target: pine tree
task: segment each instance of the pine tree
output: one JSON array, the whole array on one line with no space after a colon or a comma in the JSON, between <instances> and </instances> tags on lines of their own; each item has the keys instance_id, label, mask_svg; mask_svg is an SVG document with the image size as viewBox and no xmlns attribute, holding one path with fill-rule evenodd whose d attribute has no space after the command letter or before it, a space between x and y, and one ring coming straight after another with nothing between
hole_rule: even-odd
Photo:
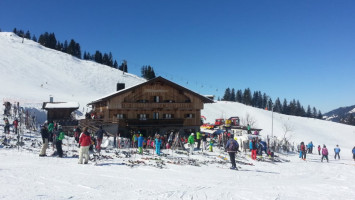
<instances>
[{"instance_id":1,"label":"pine tree","mask_svg":"<svg viewBox=\"0 0 355 200\"><path fill-rule=\"evenodd\" d=\"M267 107L268 97L265 92L262 97L262 109L265 109Z\"/></svg>"},{"instance_id":2,"label":"pine tree","mask_svg":"<svg viewBox=\"0 0 355 200\"><path fill-rule=\"evenodd\" d=\"M116 60L115 59L113 66L114 68L118 69L118 64Z\"/></svg>"},{"instance_id":3,"label":"pine tree","mask_svg":"<svg viewBox=\"0 0 355 200\"><path fill-rule=\"evenodd\" d=\"M124 72L128 72L127 67L128 69L127 62L126 60L123 60L122 64L118 67L118 69ZM146 74L148 73L144 74L148 77L144 77L145 78L148 80L151 80L149 79L150 77L151 76ZM142 76L143 77L143 73ZM154 75L155 77L155 74Z\"/></svg>"},{"instance_id":4,"label":"pine tree","mask_svg":"<svg viewBox=\"0 0 355 200\"><path fill-rule=\"evenodd\" d=\"M281 113L282 109L282 106L279 98L277 98L274 105L274 112Z\"/></svg>"},{"instance_id":5,"label":"pine tree","mask_svg":"<svg viewBox=\"0 0 355 200\"><path fill-rule=\"evenodd\" d=\"M262 108L263 108L263 97L261 91L258 91L258 93L257 106L255 107Z\"/></svg>"},{"instance_id":6,"label":"pine tree","mask_svg":"<svg viewBox=\"0 0 355 200\"><path fill-rule=\"evenodd\" d=\"M312 118L316 118L317 116L317 110L314 106L313 109Z\"/></svg>"},{"instance_id":7,"label":"pine tree","mask_svg":"<svg viewBox=\"0 0 355 200\"><path fill-rule=\"evenodd\" d=\"M348 118L347 120L347 124L355 126L355 120L353 114L354 113L351 113Z\"/></svg>"},{"instance_id":8,"label":"pine tree","mask_svg":"<svg viewBox=\"0 0 355 200\"><path fill-rule=\"evenodd\" d=\"M153 67L152 68L149 64L148 66L142 66L141 71L141 76L146 79L149 80L155 78L155 73Z\"/></svg>"},{"instance_id":9,"label":"pine tree","mask_svg":"<svg viewBox=\"0 0 355 200\"><path fill-rule=\"evenodd\" d=\"M310 105L308 105L306 113L306 117L307 117L311 118L312 117L312 113Z\"/></svg>"},{"instance_id":10,"label":"pine tree","mask_svg":"<svg viewBox=\"0 0 355 200\"><path fill-rule=\"evenodd\" d=\"M31 39L31 35L29 31L27 31L25 35L25 38L30 39Z\"/></svg>"},{"instance_id":11,"label":"pine tree","mask_svg":"<svg viewBox=\"0 0 355 200\"><path fill-rule=\"evenodd\" d=\"M235 102L236 101L236 97L235 90L236 89L232 88L230 100L231 101Z\"/></svg>"},{"instance_id":12,"label":"pine tree","mask_svg":"<svg viewBox=\"0 0 355 200\"><path fill-rule=\"evenodd\" d=\"M319 119L323 119L323 116L320 110L318 110L318 113L317 118Z\"/></svg>"},{"instance_id":13,"label":"pine tree","mask_svg":"<svg viewBox=\"0 0 355 200\"><path fill-rule=\"evenodd\" d=\"M268 110L272 110L273 102L271 98L268 99L267 108Z\"/></svg>"},{"instance_id":14,"label":"pine tree","mask_svg":"<svg viewBox=\"0 0 355 200\"><path fill-rule=\"evenodd\" d=\"M238 90L236 94L236 101L240 103L244 102L243 101L243 94L242 90Z\"/></svg>"},{"instance_id":15,"label":"pine tree","mask_svg":"<svg viewBox=\"0 0 355 200\"><path fill-rule=\"evenodd\" d=\"M230 100L231 92L230 88L227 88L225 91L224 95L222 99L224 101L229 101Z\"/></svg>"},{"instance_id":16,"label":"pine tree","mask_svg":"<svg viewBox=\"0 0 355 200\"><path fill-rule=\"evenodd\" d=\"M33 41L36 42L37 42L37 39L35 35L33 35L32 38Z\"/></svg>"},{"instance_id":17,"label":"pine tree","mask_svg":"<svg viewBox=\"0 0 355 200\"><path fill-rule=\"evenodd\" d=\"M68 51L68 42L69 41L65 40L63 47L62 53L63 52L67 53Z\"/></svg>"},{"instance_id":18,"label":"pine tree","mask_svg":"<svg viewBox=\"0 0 355 200\"><path fill-rule=\"evenodd\" d=\"M94 57L94 61L98 63L102 64L102 59L103 61L102 54L101 52L97 50L95 53Z\"/></svg>"},{"instance_id":19,"label":"pine tree","mask_svg":"<svg viewBox=\"0 0 355 200\"><path fill-rule=\"evenodd\" d=\"M257 91L254 91L252 101L252 105L253 107L257 107L258 99L259 98L258 93Z\"/></svg>"},{"instance_id":20,"label":"pine tree","mask_svg":"<svg viewBox=\"0 0 355 200\"><path fill-rule=\"evenodd\" d=\"M249 88L248 88L244 90L243 103L246 105L251 105L252 103L252 99L251 92Z\"/></svg>"},{"instance_id":21,"label":"pine tree","mask_svg":"<svg viewBox=\"0 0 355 200\"><path fill-rule=\"evenodd\" d=\"M288 100L284 99L282 107L282 114L287 114L288 116L289 112L287 101Z\"/></svg>"}]
</instances>

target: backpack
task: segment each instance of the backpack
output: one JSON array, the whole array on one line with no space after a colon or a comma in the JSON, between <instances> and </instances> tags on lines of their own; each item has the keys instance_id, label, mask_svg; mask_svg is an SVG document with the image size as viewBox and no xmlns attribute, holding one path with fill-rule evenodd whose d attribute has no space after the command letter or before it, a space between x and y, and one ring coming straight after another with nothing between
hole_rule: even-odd
<instances>
[{"instance_id":1,"label":"backpack","mask_svg":"<svg viewBox=\"0 0 355 200\"><path fill-rule=\"evenodd\" d=\"M239 145L237 141L233 140L231 140L231 143L230 141L229 145L227 149L228 151L232 151L233 153L233 151L237 152L239 147Z\"/></svg>"}]
</instances>

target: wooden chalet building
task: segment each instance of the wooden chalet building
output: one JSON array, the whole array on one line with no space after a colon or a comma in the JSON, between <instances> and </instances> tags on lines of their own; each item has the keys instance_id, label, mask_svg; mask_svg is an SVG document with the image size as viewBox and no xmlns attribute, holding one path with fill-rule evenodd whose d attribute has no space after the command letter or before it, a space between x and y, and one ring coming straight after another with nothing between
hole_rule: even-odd
<instances>
[{"instance_id":1,"label":"wooden chalet building","mask_svg":"<svg viewBox=\"0 0 355 200\"><path fill-rule=\"evenodd\" d=\"M129 88L119 87L117 92L89 103L92 107L92 111L102 122L106 130L112 134L120 132L121 136L129 137L132 131L136 132L139 131L146 136L151 136L157 133L161 134L170 133L171 131L188 134L196 131L200 128L201 122L201 111L204 107L204 103L213 103L214 101L161 77L157 77L141 84Z\"/></svg>"}]
</instances>

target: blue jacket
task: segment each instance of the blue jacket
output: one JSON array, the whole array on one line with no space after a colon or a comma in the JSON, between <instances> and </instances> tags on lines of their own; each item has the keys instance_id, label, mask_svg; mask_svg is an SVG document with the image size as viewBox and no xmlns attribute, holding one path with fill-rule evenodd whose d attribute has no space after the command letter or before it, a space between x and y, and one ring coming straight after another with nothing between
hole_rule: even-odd
<instances>
[{"instance_id":1,"label":"blue jacket","mask_svg":"<svg viewBox=\"0 0 355 200\"><path fill-rule=\"evenodd\" d=\"M252 141L250 139L249 145L249 149L252 150L253 149L252 146Z\"/></svg>"},{"instance_id":2,"label":"blue jacket","mask_svg":"<svg viewBox=\"0 0 355 200\"><path fill-rule=\"evenodd\" d=\"M260 142L263 147L262 150L265 150L266 152L267 148L267 143L264 141L262 141Z\"/></svg>"},{"instance_id":3,"label":"blue jacket","mask_svg":"<svg viewBox=\"0 0 355 200\"><path fill-rule=\"evenodd\" d=\"M160 148L161 144L161 139L156 138L155 141L156 148Z\"/></svg>"},{"instance_id":4,"label":"blue jacket","mask_svg":"<svg viewBox=\"0 0 355 200\"><path fill-rule=\"evenodd\" d=\"M226 146L226 151L231 152L237 152L239 147L239 145L237 141L232 138L228 140ZM233 149L228 149L230 148L230 144L231 146L233 142L235 146L235 149L231 150Z\"/></svg>"},{"instance_id":5,"label":"blue jacket","mask_svg":"<svg viewBox=\"0 0 355 200\"><path fill-rule=\"evenodd\" d=\"M338 147L334 148L334 152L337 153L341 152L340 151L340 149L341 148Z\"/></svg>"},{"instance_id":6,"label":"blue jacket","mask_svg":"<svg viewBox=\"0 0 355 200\"><path fill-rule=\"evenodd\" d=\"M313 143L309 143L307 146L308 149L313 148Z\"/></svg>"},{"instance_id":7,"label":"blue jacket","mask_svg":"<svg viewBox=\"0 0 355 200\"><path fill-rule=\"evenodd\" d=\"M141 135L138 139L138 147L142 147L143 145L144 137L142 136Z\"/></svg>"},{"instance_id":8,"label":"blue jacket","mask_svg":"<svg viewBox=\"0 0 355 200\"><path fill-rule=\"evenodd\" d=\"M353 154L355 154L355 148L353 148L352 151Z\"/></svg>"}]
</instances>

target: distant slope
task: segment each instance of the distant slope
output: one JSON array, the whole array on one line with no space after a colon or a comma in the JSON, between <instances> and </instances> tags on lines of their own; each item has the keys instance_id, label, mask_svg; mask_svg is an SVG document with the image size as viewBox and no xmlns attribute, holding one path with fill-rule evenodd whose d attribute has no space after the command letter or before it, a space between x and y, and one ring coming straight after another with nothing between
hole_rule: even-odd
<instances>
[{"instance_id":1,"label":"distant slope","mask_svg":"<svg viewBox=\"0 0 355 200\"><path fill-rule=\"evenodd\" d=\"M213 123L216 118L228 118L232 116L239 116L242 123L248 114L255 122L255 127L263 129L260 134L265 137L272 134L272 118L273 120L273 135L283 139L285 133L284 126L286 125L292 128L292 130L286 134L286 138L297 143L303 141L308 144L312 140L314 144L319 145L325 144L329 147L333 147L337 144L343 147L350 149L355 146L355 126L352 126L318 119L301 117L285 115L265 110L244 105L236 102L218 101L213 104L205 104L205 108L202 112L202 115L206 117L208 122Z\"/></svg>"},{"instance_id":2,"label":"distant slope","mask_svg":"<svg viewBox=\"0 0 355 200\"><path fill-rule=\"evenodd\" d=\"M352 113L354 113L355 116L355 105L346 107L341 107L337 109L336 109L324 114L324 118L327 120L336 122L340 122L342 118L343 119L346 118Z\"/></svg>"},{"instance_id":3,"label":"distant slope","mask_svg":"<svg viewBox=\"0 0 355 200\"><path fill-rule=\"evenodd\" d=\"M50 95L54 95L54 101L76 101L80 102L81 107L86 106L87 103L100 97L106 95L115 91L117 82L125 83L127 88L128 87L144 82L143 78L127 73L123 75L122 71L90 61L81 60L64 53L44 47L33 41L25 39L23 44L22 39L13 33L0 32L0 83L2 86L0 92L0 97L15 101L37 103L49 100Z\"/></svg>"}]
</instances>

